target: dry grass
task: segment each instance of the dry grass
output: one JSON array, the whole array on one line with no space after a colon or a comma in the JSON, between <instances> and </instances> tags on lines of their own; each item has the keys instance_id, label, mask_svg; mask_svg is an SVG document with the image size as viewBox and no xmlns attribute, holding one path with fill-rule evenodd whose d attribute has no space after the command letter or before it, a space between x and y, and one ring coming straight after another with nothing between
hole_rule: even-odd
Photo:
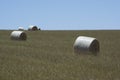
<instances>
[{"instance_id":1,"label":"dry grass","mask_svg":"<svg viewBox=\"0 0 120 80\"><path fill-rule=\"evenodd\" d=\"M120 51L119 47L120 43L120 32L119 30L103 31L94 31L90 30L92 31L31 31L33 32L26 31L28 37L27 41L14 41L10 40L10 33L13 31L0 31L0 80L119 80L120 78ZM91 55L75 55L73 52L73 44L75 40L79 35L96 37L99 40L100 44L100 52L97 56Z\"/></svg>"}]
</instances>

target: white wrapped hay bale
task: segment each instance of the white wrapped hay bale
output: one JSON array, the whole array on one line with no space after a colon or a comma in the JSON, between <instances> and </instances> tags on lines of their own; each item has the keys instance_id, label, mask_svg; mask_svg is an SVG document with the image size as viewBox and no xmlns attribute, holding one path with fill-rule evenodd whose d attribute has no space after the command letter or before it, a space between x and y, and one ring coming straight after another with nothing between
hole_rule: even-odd
<instances>
[{"instance_id":1,"label":"white wrapped hay bale","mask_svg":"<svg viewBox=\"0 0 120 80\"><path fill-rule=\"evenodd\" d=\"M38 30L38 27L33 25L29 26L28 30L30 31L34 31Z\"/></svg>"},{"instance_id":2,"label":"white wrapped hay bale","mask_svg":"<svg viewBox=\"0 0 120 80\"><path fill-rule=\"evenodd\" d=\"M18 27L18 30L24 30L24 28L22 27Z\"/></svg>"},{"instance_id":3,"label":"white wrapped hay bale","mask_svg":"<svg viewBox=\"0 0 120 80\"><path fill-rule=\"evenodd\" d=\"M23 31L13 31L10 36L12 40L26 40L27 38L27 36L25 32Z\"/></svg>"},{"instance_id":4,"label":"white wrapped hay bale","mask_svg":"<svg viewBox=\"0 0 120 80\"><path fill-rule=\"evenodd\" d=\"M77 53L84 53L88 52L97 53L99 52L99 43L97 39L92 37L81 36L77 37L77 38L74 43L74 52Z\"/></svg>"}]
</instances>

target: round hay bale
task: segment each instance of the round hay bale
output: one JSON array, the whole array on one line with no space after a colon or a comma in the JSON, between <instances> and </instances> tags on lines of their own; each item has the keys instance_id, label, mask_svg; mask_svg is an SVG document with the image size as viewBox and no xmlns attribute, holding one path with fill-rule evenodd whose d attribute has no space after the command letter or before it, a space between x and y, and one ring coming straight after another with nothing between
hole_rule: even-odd
<instances>
[{"instance_id":1,"label":"round hay bale","mask_svg":"<svg viewBox=\"0 0 120 80\"><path fill-rule=\"evenodd\" d=\"M38 27L36 26L31 25L33 26L29 26L28 30L30 31L34 31L38 30Z\"/></svg>"},{"instance_id":2,"label":"round hay bale","mask_svg":"<svg viewBox=\"0 0 120 80\"><path fill-rule=\"evenodd\" d=\"M10 36L12 40L26 40L27 38L27 36L25 32L23 31L13 31Z\"/></svg>"},{"instance_id":3,"label":"round hay bale","mask_svg":"<svg viewBox=\"0 0 120 80\"><path fill-rule=\"evenodd\" d=\"M24 28L23 27L19 27L18 30L24 30Z\"/></svg>"},{"instance_id":4,"label":"round hay bale","mask_svg":"<svg viewBox=\"0 0 120 80\"><path fill-rule=\"evenodd\" d=\"M85 53L90 52L95 54L99 52L99 43L97 39L92 37L80 36L78 37L77 38L74 43L74 52L80 54L81 53Z\"/></svg>"},{"instance_id":5,"label":"round hay bale","mask_svg":"<svg viewBox=\"0 0 120 80\"><path fill-rule=\"evenodd\" d=\"M37 30L42 30L40 28Z\"/></svg>"}]
</instances>

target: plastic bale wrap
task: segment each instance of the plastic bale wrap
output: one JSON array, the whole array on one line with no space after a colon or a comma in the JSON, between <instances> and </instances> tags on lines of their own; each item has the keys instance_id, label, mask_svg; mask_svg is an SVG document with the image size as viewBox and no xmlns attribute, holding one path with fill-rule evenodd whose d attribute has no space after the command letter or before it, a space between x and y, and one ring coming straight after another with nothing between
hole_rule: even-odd
<instances>
[{"instance_id":1,"label":"plastic bale wrap","mask_svg":"<svg viewBox=\"0 0 120 80\"><path fill-rule=\"evenodd\" d=\"M99 42L96 38L83 36L79 36L79 38L78 36L74 43L73 48L74 46L74 52L78 54L83 53L89 53L90 52L96 54L100 51L99 46Z\"/></svg>"},{"instance_id":2,"label":"plastic bale wrap","mask_svg":"<svg viewBox=\"0 0 120 80\"><path fill-rule=\"evenodd\" d=\"M24 28L22 27L20 27L17 29L21 31L22 30L23 32Z\"/></svg>"},{"instance_id":3,"label":"plastic bale wrap","mask_svg":"<svg viewBox=\"0 0 120 80\"><path fill-rule=\"evenodd\" d=\"M29 26L28 30L30 31L34 31L38 30L38 27L36 26L30 25L32 26Z\"/></svg>"},{"instance_id":4,"label":"plastic bale wrap","mask_svg":"<svg viewBox=\"0 0 120 80\"><path fill-rule=\"evenodd\" d=\"M26 40L27 38L27 36L25 32L23 31L13 31L10 36L12 40Z\"/></svg>"}]
</instances>

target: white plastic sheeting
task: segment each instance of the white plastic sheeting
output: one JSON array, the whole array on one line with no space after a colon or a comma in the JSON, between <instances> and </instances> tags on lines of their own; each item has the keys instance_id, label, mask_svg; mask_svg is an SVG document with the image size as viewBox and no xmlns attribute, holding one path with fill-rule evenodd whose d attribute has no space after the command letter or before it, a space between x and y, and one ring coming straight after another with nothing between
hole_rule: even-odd
<instances>
[{"instance_id":1,"label":"white plastic sheeting","mask_svg":"<svg viewBox=\"0 0 120 80\"><path fill-rule=\"evenodd\" d=\"M12 40L26 40L27 38L27 36L25 32L23 31L13 31L10 36Z\"/></svg>"},{"instance_id":2,"label":"white plastic sheeting","mask_svg":"<svg viewBox=\"0 0 120 80\"><path fill-rule=\"evenodd\" d=\"M77 37L77 38L74 43L74 52L77 53L83 53L87 52L98 53L99 51L99 43L97 39L92 37L81 36Z\"/></svg>"}]
</instances>

